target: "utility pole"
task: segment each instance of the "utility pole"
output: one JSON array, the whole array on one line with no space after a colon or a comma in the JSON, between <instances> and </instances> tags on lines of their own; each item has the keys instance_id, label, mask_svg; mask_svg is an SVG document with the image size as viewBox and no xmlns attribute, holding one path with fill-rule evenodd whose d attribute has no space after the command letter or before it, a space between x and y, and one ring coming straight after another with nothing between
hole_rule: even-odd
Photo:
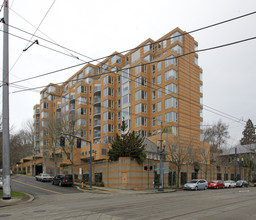
<instances>
[{"instance_id":1,"label":"utility pole","mask_svg":"<svg viewBox=\"0 0 256 220\"><path fill-rule=\"evenodd\" d=\"M160 147L158 148L158 152L160 155L160 178L158 191L164 191L163 182L163 168L162 157L165 150L162 145L163 141L162 136L162 121L161 123L161 134L159 135L161 135L160 139L161 137L160 142Z\"/></svg>"},{"instance_id":2,"label":"utility pole","mask_svg":"<svg viewBox=\"0 0 256 220\"><path fill-rule=\"evenodd\" d=\"M237 147L235 147L235 181L237 181Z\"/></svg>"},{"instance_id":3,"label":"utility pole","mask_svg":"<svg viewBox=\"0 0 256 220\"><path fill-rule=\"evenodd\" d=\"M3 112L2 121L3 119L2 145L2 154L3 160L2 158L3 166L3 196L2 198L6 200L11 198L10 176L10 154L9 133L9 35L9 30L8 26L9 22L8 5L8 0L4 0L4 17L3 24L4 28L3 35L3 86L3 99L2 104Z\"/></svg>"}]
</instances>

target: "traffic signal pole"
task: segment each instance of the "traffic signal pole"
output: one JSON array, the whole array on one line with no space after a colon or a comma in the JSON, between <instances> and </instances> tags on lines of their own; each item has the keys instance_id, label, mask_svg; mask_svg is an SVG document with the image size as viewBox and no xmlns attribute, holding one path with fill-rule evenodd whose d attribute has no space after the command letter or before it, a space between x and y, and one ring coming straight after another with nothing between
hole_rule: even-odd
<instances>
[{"instance_id":1,"label":"traffic signal pole","mask_svg":"<svg viewBox=\"0 0 256 220\"><path fill-rule=\"evenodd\" d=\"M66 133L61 133L61 135L65 135L74 137L80 139L82 141L84 141L90 144L90 187L92 190L92 142L88 140L82 138L75 135L70 134Z\"/></svg>"},{"instance_id":2,"label":"traffic signal pole","mask_svg":"<svg viewBox=\"0 0 256 220\"><path fill-rule=\"evenodd\" d=\"M9 129L9 35L9 30L8 26L9 22L8 5L8 0L4 0L3 7L4 5L3 32L3 81L2 85L3 89L2 110L3 108L2 122L3 126L2 131L2 149L3 183L3 194L2 198L6 200L11 198L11 191L10 182L11 184L10 175L10 152Z\"/></svg>"}]
</instances>

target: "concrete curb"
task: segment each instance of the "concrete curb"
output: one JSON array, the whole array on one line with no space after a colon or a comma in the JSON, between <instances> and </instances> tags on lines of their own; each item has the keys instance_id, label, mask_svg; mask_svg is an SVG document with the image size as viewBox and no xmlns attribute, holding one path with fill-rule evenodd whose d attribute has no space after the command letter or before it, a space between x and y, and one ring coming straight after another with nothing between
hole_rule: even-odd
<instances>
[{"instance_id":1,"label":"concrete curb","mask_svg":"<svg viewBox=\"0 0 256 220\"><path fill-rule=\"evenodd\" d=\"M19 204L24 203L31 202L36 198L32 195L27 193L23 193L27 195L19 197L14 197L9 200L6 200L0 199L0 208L3 207L5 207Z\"/></svg>"}]
</instances>

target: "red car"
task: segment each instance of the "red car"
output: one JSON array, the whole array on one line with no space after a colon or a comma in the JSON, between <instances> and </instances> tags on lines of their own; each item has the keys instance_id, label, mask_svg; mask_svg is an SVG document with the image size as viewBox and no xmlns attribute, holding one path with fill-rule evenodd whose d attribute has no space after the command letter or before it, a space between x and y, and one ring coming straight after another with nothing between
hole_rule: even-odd
<instances>
[{"instance_id":1,"label":"red car","mask_svg":"<svg viewBox=\"0 0 256 220\"><path fill-rule=\"evenodd\" d=\"M214 180L209 182L208 183L208 188L218 189L221 188L223 189L224 187L224 181L220 180Z\"/></svg>"},{"instance_id":2,"label":"red car","mask_svg":"<svg viewBox=\"0 0 256 220\"><path fill-rule=\"evenodd\" d=\"M256 187L256 181L254 184L254 187Z\"/></svg>"}]
</instances>

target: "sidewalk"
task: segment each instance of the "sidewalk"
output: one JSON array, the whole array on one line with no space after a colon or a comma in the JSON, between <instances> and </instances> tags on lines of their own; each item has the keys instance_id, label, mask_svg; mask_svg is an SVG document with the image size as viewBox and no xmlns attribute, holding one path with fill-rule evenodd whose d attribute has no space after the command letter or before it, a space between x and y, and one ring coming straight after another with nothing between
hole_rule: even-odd
<instances>
[{"instance_id":1,"label":"sidewalk","mask_svg":"<svg viewBox=\"0 0 256 220\"><path fill-rule=\"evenodd\" d=\"M92 188L91 190L87 184L86 187L82 189L80 186L80 184L76 184L77 189L78 189L85 192L95 193L112 194L146 194L163 193L169 193L178 191L175 189L164 189L164 191L158 191L158 189L152 190L154 189L136 190L132 190L118 189L106 187L102 187L92 186Z\"/></svg>"},{"instance_id":2,"label":"sidewalk","mask_svg":"<svg viewBox=\"0 0 256 220\"><path fill-rule=\"evenodd\" d=\"M14 205L27 202L30 202L34 200L34 196L30 195L31 194L26 194L26 196L14 197L9 200L3 200L1 197L0 202L0 208L3 207Z\"/></svg>"}]
</instances>

